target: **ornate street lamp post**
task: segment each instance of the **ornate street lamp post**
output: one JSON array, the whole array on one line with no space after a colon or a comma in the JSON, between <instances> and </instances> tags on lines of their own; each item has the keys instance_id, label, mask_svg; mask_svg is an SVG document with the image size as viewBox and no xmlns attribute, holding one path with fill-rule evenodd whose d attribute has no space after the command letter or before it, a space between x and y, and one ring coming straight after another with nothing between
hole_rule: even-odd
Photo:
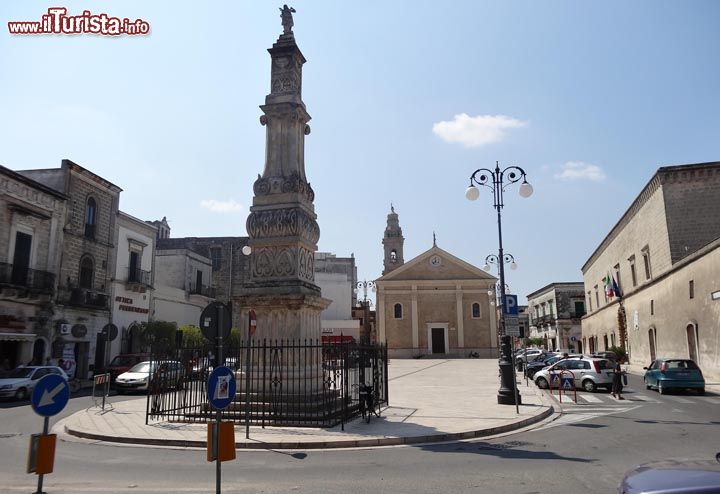
<instances>
[{"instance_id":1,"label":"ornate street lamp post","mask_svg":"<svg viewBox=\"0 0 720 494\"><path fill-rule=\"evenodd\" d=\"M370 330L370 323L369 319L370 313L369 309L371 301L367 300L368 289L375 293L376 287L375 282L363 280L356 283L356 287L353 292L359 296L361 289L363 294L363 300L357 302L363 306L363 333L361 336L361 342L364 343L369 344L371 339Z\"/></svg>"},{"instance_id":2,"label":"ornate street lamp post","mask_svg":"<svg viewBox=\"0 0 720 494\"><path fill-rule=\"evenodd\" d=\"M505 277L504 262L498 262L507 258L503 252L501 213L504 203L504 191L511 184L522 181L519 190L521 196L526 198L533 194L533 188L527 181L526 173L521 167L511 166L501 170L497 161L496 168L492 170L483 168L474 171L470 177L470 184L465 193L466 199L474 201L479 197L480 193L475 184L487 187L493 192L493 206L497 212L499 250L497 257L500 279L499 289L501 305L499 334L501 340L499 365L501 382L497 397L499 404L519 404L520 400L514 376L514 366L511 353L510 336L505 334L504 306L505 302Z\"/></svg>"}]
</instances>

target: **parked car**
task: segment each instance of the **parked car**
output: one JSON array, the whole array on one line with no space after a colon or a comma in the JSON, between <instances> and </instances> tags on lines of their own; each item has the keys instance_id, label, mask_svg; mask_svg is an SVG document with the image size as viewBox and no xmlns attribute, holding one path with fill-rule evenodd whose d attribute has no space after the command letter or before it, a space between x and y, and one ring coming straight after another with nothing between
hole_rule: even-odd
<instances>
[{"instance_id":1,"label":"parked car","mask_svg":"<svg viewBox=\"0 0 720 494\"><path fill-rule=\"evenodd\" d=\"M664 394L671 389L694 389L700 394L704 394L705 390L705 381L702 372L695 362L691 359L673 358L658 358L652 362L649 367L643 367L646 371L644 377L644 382L647 389L656 388L660 394Z\"/></svg>"},{"instance_id":2,"label":"parked car","mask_svg":"<svg viewBox=\"0 0 720 494\"><path fill-rule=\"evenodd\" d=\"M150 358L148 354L136 353L138 354L120 354L113 358L113 359L107 367L106 371L111 374L111 381L114 382L119 375L124 373L137 364L144 361L146 361Z\"/></svg>"},{"instance_id":3,"label":"parked car","mask_svg":"<svg viewBox=\"0 0 720 494\"><path fill-rule=\"evenodd\" d=\"M613 361L613 362L617 362L618 358L617 354L613 352L608 351L604 351L602 352L596 352L591 354L592 357L597 358L602 358Z\"/></svg>"},{"instance_id":4,"label":"parked car","mask_svg":"<svg viewBox=\"0 0 720 494\"><path fill-rule=\"evenodd\" d=\"M54 366L20 366L10 372L0 380L0 397L13 397L19 400L24 400L30 396L40 378L46 375L53 374L61 375L67 381L69 380L67 375L60 367Z\"/></svg>"},{"instance_id":5,"label":"parked car","mask_svg":"<svg viewBox=\"0 0 720 494\"><path fill-rule=\"evenodd\" d=\"M720 494L720 452L714 460L682 460L664 460L640 465L625 474L618 489L618 494L673 494L677 493L690 494Z\"/></svg>"},{"instance_id":6,"label":"parked car","mask_svg":"<svg viewBox=\"0 0 720 494\"><path fill-rule=\"evenodd\" d=\"M177 361L144 361L134 366L126 372L118 376L115 383L118 393L121 394L127 391L147 391L149 385L151 381L163 387L171 387L178 388L182 387L184 377L185 373L183 365Z\"/></svg>"},{"instance_id":7,"label":"parked car","mask_svg":"<svg viewBox=\"0 0 720 494\"><path fill-rule=\"evenodd\" d=\"M583 356L579 358L571 358L561 359L549 367L536 372L534 379L537 386L542 389L547 389L556 376L560 376L562 371L568 371L572 373L575 387L590 392L594 392L599 388L611 388L614 375L614 366L613 362L606 359L601 359ZM562 374L565 378L570 376L566 372Z\"/></svg>"},{"instance_id":8,"label":"parked car","mask_svg":"<svg viewBox=\"0 0 720 494\"><path fill-rule=\"evenodd\" d=\"M578 354L570 354L566 356L562 354L549 353L544 356L544 358L538 358L528 364L525 370L526 376L530 379L534 379L535 374L540 370L544 368L548 367L553 364L564 358L582 357Z\"/></svg>"},{"instance_id":9,"label":"parked car","mask_svg":"<svg viewBox=\"0 0 720 494\"><path fill-rule=\"evenodd\" d=\"M542 349L529 348L524 351L519 352L515 358L515 363L517 364L521 362L525 364L534 360L541 355L547 353Z\"/></svg>"}]
</instances>

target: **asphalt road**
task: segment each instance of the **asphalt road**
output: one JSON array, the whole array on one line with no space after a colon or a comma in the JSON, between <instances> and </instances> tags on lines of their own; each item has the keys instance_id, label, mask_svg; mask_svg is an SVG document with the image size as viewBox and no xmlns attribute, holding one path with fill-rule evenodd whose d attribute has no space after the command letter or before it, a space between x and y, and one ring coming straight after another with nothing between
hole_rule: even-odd
<instances>
[{"instance_id":1,"label":"asphalt road","mask_svg":"<svg viewBox=\"0 0 720 494\"><path fill-rule=\"evenodd\" d=\"M704 397L688 394L661 396L656 391L646 391L639 378L630 375L630 389L624 401L612 400L607 393L579 394L578 404L570 404L559 418L536 429L489 440L356 450L307 451L303 452L271 451L239 452L236 461L223 464L223 492L228 493L429 493L473 492L526 494L543 493L614 493L624 473L638 463L668 458L712 458L720 449L720 396L709 394ZM73 493L215 493L215 465L205 462L205 451L116 446L71 442L59 442L54 473L46 477L45 490L48 494ZM36 477L24 473L29 433L41 431L42 419L34 414L27 404L0 403L0 444L3 460L0 464L0 492L35 492ZM90 397L78 397L71 400L63 416L88 406Z\"/></svg>"}]
</instances>

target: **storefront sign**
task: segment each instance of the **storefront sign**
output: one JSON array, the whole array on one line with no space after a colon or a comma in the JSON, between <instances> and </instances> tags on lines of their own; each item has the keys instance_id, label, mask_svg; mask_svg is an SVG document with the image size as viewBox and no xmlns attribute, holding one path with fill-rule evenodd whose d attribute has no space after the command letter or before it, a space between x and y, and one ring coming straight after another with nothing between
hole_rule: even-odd
<instances>
[{"instance_id":1,"label":"storefront sign","mask_svg":"<svg viewBox=\"0 0 720 494\"><path fill-rule=\"evenodd\" d=\"M76 369L75 354L75 343L66 343L63 348L63 353L61 366L66 373L70 379L74 378Z\"/></svg>"},{"instance_id":2,"label":"storefront sign","mask_svg":"<svg viewBox=\"0 0 720 494\"><path fill-rule=\"evenodd\" d=\"M125 297L120 296L116 296L114 301L122 303L118 307L119 310L144 314L149 314L149 309L140 307L136 307L132 305L134 303L132 299Z\"/></svg>"}]
</instances>

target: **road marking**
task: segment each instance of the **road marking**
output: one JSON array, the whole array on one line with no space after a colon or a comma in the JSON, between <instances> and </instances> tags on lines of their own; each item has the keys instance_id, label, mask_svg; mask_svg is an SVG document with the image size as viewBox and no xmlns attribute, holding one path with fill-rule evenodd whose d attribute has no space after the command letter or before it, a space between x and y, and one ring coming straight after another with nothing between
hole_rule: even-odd
<instances>
[{"instance_id":1,"label":"road marking","mask_svg":"<svg viewBox=\"0 0 720 494\"><path fill-rule=\"evenodd\" d=\"M688 404L692 404L695 403L691 400L690 400L683 398L672 396L666 396L667 399L681 403Z\"/></svg>"},{"instance_id":2,"label":"road marking","mask_svg":"<svg viewBox=\"0 0 720 494\"><path fill-rule=\"evenodd\" d=\"M586 401L590 403L601 403L604 401L599 398L595 396L589 395L581 395L581 398Z\"/></svg>"},{"instance_id":3,"label":"road marking","mask_svg":"<svg viewBox=\"0 0 720 494\"><path fill-rule=\"evenodd\" d=\"M628 397L627 399L629 399L632 401L641 401L646 402L659 403L658 401L654 400L647 396L638 394L634 394L634 395Z\"/></svg>"}]
</instances>

